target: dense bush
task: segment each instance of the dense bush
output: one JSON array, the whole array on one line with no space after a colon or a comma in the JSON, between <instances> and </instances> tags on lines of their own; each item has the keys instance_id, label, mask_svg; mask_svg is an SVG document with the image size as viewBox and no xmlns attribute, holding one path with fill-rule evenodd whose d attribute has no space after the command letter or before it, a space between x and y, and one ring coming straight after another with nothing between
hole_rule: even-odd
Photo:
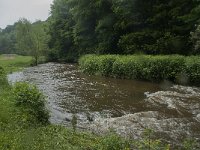
<instances>
[{"instance_id":1,"label":"dense bush","mask_svg":"<svg viewBox=\"0 0 200 150\"><path fill-rule=\"evenodd\" d=\"M112 134L114 133L104 136L106 137L101 138L98 144L96 144L94 149L97 150L123 150L130 149L131 142L129 140L125 140L125 139L116 134Z\"/></svg>"},{"instance_id":2,"label":"dense bush","mask_svg":"<svg viewBox=\"0 0 200 150\"><path fill-rule=\"evenodd\" d=\"M82 57L79 59L79 64L81 64L81 67L84 73L92 74L93 75L98 72L98 66L97 62L98 60L96 59L99 59L94 56L96 55L86 55Z\"/></svg>"},{"instance_id":3,"label":"dense bush","mask_svg":"<svg viewBox=\"0 0 200 150\"><path fill-rule=\"evenodd\" d=\"M197 56L186 57L178 55L168 55L164 56L158 55L159 56L145 55L130 55L126 56L112 55L87 55L82 57L79 61L80 66L81 70L85 73L92 74L99 74L105 76L110 76L118 78L135 79L139 79L153 81L169 80L174 82L183 83L191 83L196 85L200 84L200 58Z\"/></svg>"},{"instance_id":4,"label":"dense bush","mask_svg":"<svg viewBox=\"0 0 200 150\"><path fill-rule=\"evenodd\" d=\"M3 68L1 66L0 69L0 83L2 83L5 77L5 73Z\"/></svg>"},{"instance_id":5,"label":"dense bush","mask_svg":"<svg viewBox=\"0 0 200 150\"><path fill-rule=\"evenodd\" d=\"M48 123L49 115L49 114L46 108L45 107L45 100L43 95L34 85L30 85L27 83L21 82L14 84L14 90L13 88L15 103L18 108L19 106L24 116L23 120L33 123L39 123L44 124Z\"/></svg>"},{"instance_id":6,"label":"dense bush","mask_svg":"<svg viewBox=\"0 0 200 150\"><path fill-rule=\"evenodd\" d=\"M6 74L3 68L0 66L0 84L2 85L6 85L8 83L6 78Z\"/></svg>"},{"instance_id":7,"label":"dense bush","mask_svg":"<svg viewBox=\"0 0 200 150\"><path fill-rule=\"evenodd\" d=\"M185 71L186 75L188 78L189 82L194 84L196 85L200 85L200 57L196 56L193 56L186 58L186 64Z\"/></svg>"}]
</instances>

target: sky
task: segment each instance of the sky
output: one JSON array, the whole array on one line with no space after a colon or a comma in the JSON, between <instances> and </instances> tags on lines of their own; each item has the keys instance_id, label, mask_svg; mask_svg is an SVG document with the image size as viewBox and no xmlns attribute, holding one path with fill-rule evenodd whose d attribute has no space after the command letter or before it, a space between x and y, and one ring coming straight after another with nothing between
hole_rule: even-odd
<instances>
[{"instance_id":1,"label":"sky","mask_svg":"<svg viewBox=\"0 0 200 150\"><path fill-rule=\"evenodd\" d=\"M37 20L46 20L48 17L50 13L50 4L54 1L52 0L0 0L0 28L4 29L7 25L11 25L13 24L21 18L25 18L33 22Z\"/></svg>"}]
</instances>

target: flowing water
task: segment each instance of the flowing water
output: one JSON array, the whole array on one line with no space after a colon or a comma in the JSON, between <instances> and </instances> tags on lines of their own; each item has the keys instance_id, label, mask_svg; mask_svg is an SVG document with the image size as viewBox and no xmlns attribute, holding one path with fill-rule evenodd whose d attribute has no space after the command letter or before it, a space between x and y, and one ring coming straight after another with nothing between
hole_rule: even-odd
<instances>
[{"instance_id":1,"label":"flowing water","mask_svg":"<svg viewBox=\"0 0 200 150\"><path fill-rule=\"evenodd\" d=\"M74 115L75 115L78 120L77 126L80 128L95 131L93 132L103 133L107 132L111 129L126 137L139 138L144 130L145 129L149 128L154 130L156 137L161 138L171 143L175 142L179 142L185 138L193 138L200 142L200 88L174 85L166 81L160 84L131 80L124 80L92 76L82 74L74 64L66 64L48 63L33 67L28 68L21 72L17 72L9 75L8 78L11 83L18 81L26 81L37 85L47 98L48 102L48 107L51 113L50 122L57 124L62 124L67 126L71 125L71 121Z\"/></svg>"}]
</instances>

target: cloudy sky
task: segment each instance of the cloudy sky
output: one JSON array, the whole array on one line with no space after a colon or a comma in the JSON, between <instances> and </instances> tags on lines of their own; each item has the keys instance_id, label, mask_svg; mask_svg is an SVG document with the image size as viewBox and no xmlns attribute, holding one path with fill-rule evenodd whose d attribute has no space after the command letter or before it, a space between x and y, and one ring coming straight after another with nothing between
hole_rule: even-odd
<instances>
[{"instance_id":1,"label":"cloudy sky","mask_svg":"<svg viewBox=\"0 0 200 150\"><path fill-rule=\"evenodd\" d=\"M39 19L42 20L46 20L49 15L50 9L50 4L54 1L52 0L0 0L0 28L4 28L8 25L11 25L15 22L19 20L19 18L26 18L31 21L35 21Z\"/></svg>"}]
</instances>

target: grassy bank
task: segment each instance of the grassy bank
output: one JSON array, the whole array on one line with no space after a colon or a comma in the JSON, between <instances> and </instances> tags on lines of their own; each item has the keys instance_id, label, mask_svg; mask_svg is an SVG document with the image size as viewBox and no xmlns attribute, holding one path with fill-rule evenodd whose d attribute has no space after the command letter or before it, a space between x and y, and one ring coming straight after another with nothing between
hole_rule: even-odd
<instances>
[{"instance_id":1,"label":"grassy bank","mask_svg":"<svg viewBox=\"0 0 200 150\"><path fill-rule=\"evenodd\" d=\"M0 58L0 65L4 67L6 71L0 66L0 150L53 150L58 149L56 150L90 149L99 143L100 138L97 139L97 137L91 134L83 133L78 133L66 128L59 126L52 125L48 123L44 122L44 118L45 112L41 113L44 107L41 107L44 103L40 100L41 94L37 89L32 86L22 83L13 87L8 84L6 77L6 73L13 71L17 71L24 67L30 65L31 58L29 57L17 56L13 58L9 58L2 56ZM39 105L41 109L37 109Z\"/></svg>"},{"instance_id":2,"label":"grassy bank","mask_svg":"<svg viewBox=\"0 0 200 150\"><path fill-rule=\"evenodd\" d=\"M32 57L28 56L10 55L12 56L6 55L0 55L0 66L3 67L6 72L9 73L21 70L22 69L25 67L31 66L30 65L32 62Z\"/></svg>"},{"instance_id":3,"label":"grassy bank","mask_svg":"<svg viewBox=\"0 0 200 150\"><path fill-rule=\"evenodd\" d=\"M200 85L200 56L194 56L186 57L178 55L159 56L143 55L130 55L126 56L114 55L87 55L79 58L79 63L80 67L84 73L106 76L114 77L118 78L135 79L152 81L156 81L158 82L164 80L168 80L179 83L185 84L189 84Z\"/></svg>"}]
</instances>

